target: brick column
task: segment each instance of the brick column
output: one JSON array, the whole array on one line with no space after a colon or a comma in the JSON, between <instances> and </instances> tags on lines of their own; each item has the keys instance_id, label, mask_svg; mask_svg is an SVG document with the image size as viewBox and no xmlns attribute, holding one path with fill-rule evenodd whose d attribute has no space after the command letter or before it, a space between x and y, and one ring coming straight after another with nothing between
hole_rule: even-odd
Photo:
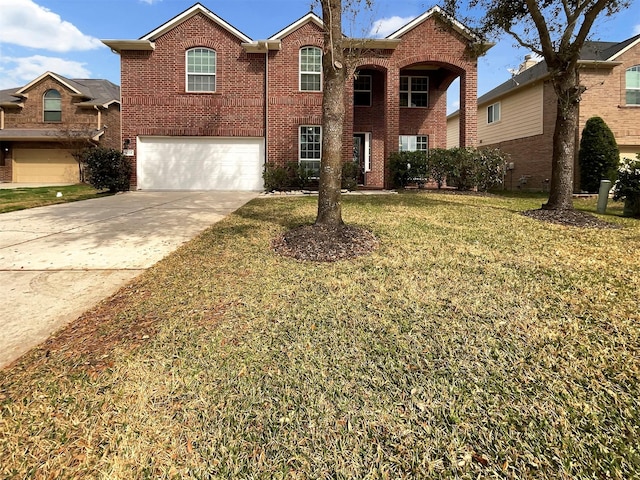
<instances>
[{"instance_id":1,"label":"brick column","mask_svg":"<svg viewBox=\"0 0 640 480\"><path fill-rule=\"evenodd\" d=\"M386 178L386 174L389 155L398 150L399 124L399 116L400 112L399 101L399 94L400 72L398 68L392 67L387 71L386 86L387 90L386 95L385 122L386 130L384 152L384 165L383 178L385 178L384 187L389 189L389 179Z\"/></svg>"},{"instance_id":2,"label":"brick column","mask_svg":"<svg viewBox=\"0 0 640 480\"><path fill-rule=\"evenodd\" d=\"M459 135L459 143L460 147L476 147L478 142L477 135L477 64L472 64L460 78L460 112Z\"/></svg>"}]
</instances>

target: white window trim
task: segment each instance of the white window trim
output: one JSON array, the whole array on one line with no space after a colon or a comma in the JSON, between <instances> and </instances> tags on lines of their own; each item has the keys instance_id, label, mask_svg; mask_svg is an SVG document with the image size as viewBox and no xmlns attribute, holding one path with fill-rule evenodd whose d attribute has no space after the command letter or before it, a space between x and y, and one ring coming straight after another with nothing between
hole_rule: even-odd
<instances>
[{"instance_id":1,"label":"white window trim","mask_svg":"<svg viewBox=\"0 0 640 480\"><path fill-rule=\"evenodd\" d=\"M322 50L318 47L310 45L307 45L300 48L298 57L299 61L298 63L299 79L299 91L307 93L315 93L323 91L323 86L322 63ZM302 51L305 49L315 49L320 51L320 68L321 66L320 72L312 72L302 71ZM302 78L303 74L310 75L319 75L319 90L302 90Z\"/></svg>"},{"instance_id":2,"label":"white window trim","mask_svg":"<svg viewBox=\"0 0 640 480\"><path fill-rule=\"evenodd\" d=\"M497 102L492 104L487 107L487 124L492 124L500 122L501 118L501 102ZM495 112L497 106L497 117Z\"/></svg>"},{"instance_id":3,"label":"white window trim","mask_svg":"<svg viewBox=\"0 0 640 480\"><path fill-rule=\"evenodd\" d=\"M631 106L634 107L640 106L640 102L638 103L628 103L626 102L627 94L628 91L635 91L640 92L640 87L631 87L627 86L626 81L626 73L630 71L634 71L639 73L637 74L640 75L640 65L634 65L625 70L625 105Z\"/></svg>"},{"instance_id":4,"label":"white window trim","mask_svg":"<svg viewBox=\"0 0 640 480\"><path fill-rule=\"evenodd\" d=\"M399 135L399 151L422 151L429 152L429 135L423 134L419 134L415 135ZM423 138L427 141L419 143L426 143L426 149L417 149L418 142L418 138ZM403 139L407 139L407 149L403 149Z\"/></svg>"},{"instance_id":5,"label":"white window trim","mask_svg":"<svg viewBox=\"0 0 640 480\"><path fill-rule=\"evenodd\" d=\"M217 51L213 49L206 47L194 47L185 51L185 91L189 93L214 93L217 91L218 83L218 76L217 72L218 68L218 58ZM214 53L215 62L215 66L214 73L207 73L205 74L201 73L189 72L188 58L189 52L193 51L198 49L207 50ZM214 90L189 90L189 75L204 75L213 76Z\"/></svg>"},{"instance_id":6,"label":"white window trim","mask_svg":"<svg viewBox=\"0 0 640 480\"><path fill-rule=\"evenodd\" d=\"M306 162L320 162L322 158L322 140L323 130L321 125L299 125L298 130L298 164L301 165ZM320 136L320 143L319 158L315 158L311 159L307 158L302 158L302 128L318 128ZM318 172L319 174L319 167Z\"/></svg>"},{"instance_id":7,"label":"white window trim","mask_svg":"<svg viewBox=\"0 0 640 480\"><path fill-rule=\"evenodd\" d=\"M407 93L408 97L407 101L407 105L400 108L429 108L430 101L430 97L429 93L430 87L429 76L412 75L414 76L406 75L401 75L400 78L407 78L407 86L408 90L399 90L399 93ZM412 78L417 78L426 79L427 83L427 87L426 91L416 91L415 94L427 94L427 104L424 106L413 106L411 101L412 93Z\"/></svg>"}]
</instances>

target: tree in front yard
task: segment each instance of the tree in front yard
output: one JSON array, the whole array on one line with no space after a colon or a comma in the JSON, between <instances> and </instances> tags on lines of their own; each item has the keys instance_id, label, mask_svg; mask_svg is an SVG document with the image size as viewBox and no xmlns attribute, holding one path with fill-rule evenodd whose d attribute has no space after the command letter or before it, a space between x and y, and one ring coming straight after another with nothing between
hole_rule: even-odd
<instances>
[{"instance_id":1,"label":"tree in front yard","mask_svg":"<svg viewBox=\"0 0 640 480\"><path fill-rule=\"evenodd\" d=\"M581 51L597 18L611 16L631 5L631 0L545 0L541 2L534 0L473 0L466 2L447 0L445 4L453 11L463 3L472 8L476 7L483 11L480 30L487 36L505 32L514 38L519 44L544 58L551 83L557 96L557 111L553 142L552 172L549 197L543 208L551 210L573 210L573 169L576 147L576 131L578 127L578 106L585 88L579 81L578 70Z\"/></svg>"},{"instance_id":2,"label":"tree in front yard","mask_svg":"<svg viewBox=\"0 0 640 480\"><path fill-rule=\"evenodd\" d=\"M614 135L602 118L598 117L591 117L586 123L582 133L579 152L580 180L580 190L593 193L599 190L600 181L604 179L615 181L620 160L620 153Z\"/></svg>"}]
</instances>

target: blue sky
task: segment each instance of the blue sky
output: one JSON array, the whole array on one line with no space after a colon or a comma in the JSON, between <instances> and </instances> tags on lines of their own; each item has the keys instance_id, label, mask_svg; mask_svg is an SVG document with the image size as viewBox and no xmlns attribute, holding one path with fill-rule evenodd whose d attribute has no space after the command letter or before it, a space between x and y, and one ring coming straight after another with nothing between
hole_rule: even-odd
<instances>
[{"instance_id":1,"label":"blue sky","mask_svg":"<svg viewBox=\"0 0 640 480\"><path fill-rule=\"evenodd\" d=\"M99 39L132 39L141 37L193 5L197 0L0 0L0 89L23 86L46 71L53 71L69 78L105 78L119 85L120 81L119 57L101 43ZM310 11L312 0L200 0L203 5L254 40L268 38ZM374 30L380 37L392 32L438 3L419 0L375 0L372 11L362 11L355 20L345 19L343 25L346 34L352 36L372 36ZM515 47L513 39L504 36L479 62L478 93L483 94L509 78L509 69L517 68L527 51ZM593 40L620 41L640 33L640 0L635 0L631 8L612 18L601 18L593 32ZM457 92L450 95L449 112L457 107ZM317 6L315 12L321 14Z\"/></svg>"}]
</instances>

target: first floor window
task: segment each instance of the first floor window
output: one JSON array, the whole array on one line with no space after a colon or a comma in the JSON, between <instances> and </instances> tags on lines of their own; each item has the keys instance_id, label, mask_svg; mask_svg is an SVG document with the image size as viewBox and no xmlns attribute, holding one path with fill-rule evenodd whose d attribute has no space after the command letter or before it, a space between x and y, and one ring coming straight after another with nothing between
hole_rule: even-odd
<instances>
[{"instance_id":1,"label":"first floor window","mask_svg":"<svg viewBox=\"0 0 640 480\"><path fill-rule=\"evenodd\" d=\"M403 135L399 137L399 151L428 151L428 136L424 135Z\"/></svg>"},{"instance_id":2,"label":"first floor window","mask_svg":"<svg viewBox=\"0 0 640 480\"><path fill-rule=\"evenodd\" d=\"M299 132L299 162L301 166L310 177L318 177L320 171L321 149L321 126L301 126Z\"/></svg>"},{"instance_id":3,"label":"first floor window","mask_svg":"<svg viewBox=\"0 0 640 480\"><path fill-rule=\"evenodd\" d=\"M429 86L428 77L402 76L400 78L400 107L428 107L428 92Z\"/></svg>"},{"instance_id":4,"label":"first floor window","mask_svg":"<svg viewBox=\"0 0 640 480\"><path fill-rule=\"evenodd\" d=\"M626 105L640 105L640 65L636 65L626 70Z\"/></svg>"},{"instance_id":5,"label":"first floor window","mask_svg":"<svg viewBox=\"0 0 640 480\"><path fill-rule=\"evenodd\" d=\"M61 94L56 90L52 89L45 92L44 97L44 122L62 122Z\"/></svg>"},{"instance_id":6,"label":"first floor window","mask_svg":"<svg viewBox=\"0 0 640 480\"><path fill-rule=\"evenodd\" d=\"M216 88L216 51L206 48L195 48L187 51L186 73L187 77L187 92L215 92Z\"/></svg>"},{"instance_id":7,"label":"first floor window","mask_svg":"<svg viewBox=\"0 0 640 480\"><path fill-rule=\"evenodd\" d=\"M491 105L487 108L487 123L489 124L500 121L500 103L496 103Z\"/></svg>"}]
</instances>

